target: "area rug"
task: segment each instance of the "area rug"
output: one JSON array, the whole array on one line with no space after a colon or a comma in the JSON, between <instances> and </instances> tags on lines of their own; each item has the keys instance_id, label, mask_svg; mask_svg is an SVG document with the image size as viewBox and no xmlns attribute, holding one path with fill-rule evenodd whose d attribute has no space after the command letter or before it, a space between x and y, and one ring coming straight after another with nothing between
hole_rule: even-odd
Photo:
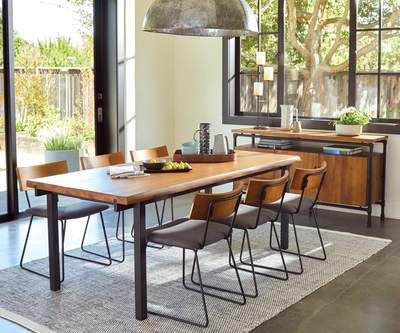
<instances>
[{"instance_id":1,"label":"area rug","mask_svg":"<svg viewBox=\"0 0 400 333\"><path fill-rule=\"evenodd\" d=\"M53 331L61 333L95 332L101 333L142 332L248 332L331 281L345 272L366 260L390 244L390 240L368 237L347 233L322 230L328 258L323 262L304 258L304 272L301 276L291 275L289 281L281 281L263 277L257 277L260 296L255 299L248 298L245 306L238 305L210 297L206 298L210 317L210 326L206 329L198 328L152 315L146 320L141 322L134 319L133 247L129 245L127 258L124 264L113 264L109 268L66 258L66 279L60 292L50 293L48 280L41 278L15 267L0 271L0 316L5 313L12 314L13 320L21 324L38 333ZM175 248L165 248L161 250L148 249L148 297L149 309L179 316L186 319L201 321L203 314L200 294L191 292L183 288L181 280L182 268L182 251ZM226 243L220 242L201 251L200 260L204 283L218 285L238 291L234 273L228 264ZM267 243L269 228L263 226L251 233L253 250L258 263L280 266L279 255L275 252L268 250ZM298 233L302 251L316 255L321 254L317 235L314 229L306 227L298 227ZM252 276L244 271L241 276L246 292L253 292ZM29 263L35 269L46 270L47 260L43 259ZM240 248L241 234L235 231L234 238L234 251L237 257ZM297 269L298 262L294 256L286 255L289 269ZM112 240L113 256L121 255L120 242ZM187 259L186 273L190 274L192 254ZM91 249L98 251L104 249L103 244L94 244ZM292 246L295 241L290 238ZM74 249L75 254L80 252Z\"/></svg>"}]
</instances>

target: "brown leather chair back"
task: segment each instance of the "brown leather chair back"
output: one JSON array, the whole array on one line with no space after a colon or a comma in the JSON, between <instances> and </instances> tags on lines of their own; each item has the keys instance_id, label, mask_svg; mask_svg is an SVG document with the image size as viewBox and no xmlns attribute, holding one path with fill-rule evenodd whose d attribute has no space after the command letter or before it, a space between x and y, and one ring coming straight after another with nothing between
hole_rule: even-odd
<instances>
[{"instance_id":1,"label":"brown leather chair back","mask_svg":"<svg viewBox=\"0 0 400 333\"><path fill-rule=\"evenodd\" d=\"M244 200L244 204L259 207L260 205L264 205L275 202L282 198L285 192L286 187L289 181L289 172L285 171L284 175L282 177L275 179L264 179L254 178L250 179L248 184L246 196Z\"/></svg>"},{"instance_id":2,"label":"brown leather chair back","mask_svg":"<svg viewBox=\"0 0 400 333\"><path fill-rule=\"evenodd\" d=\"M55 162L25 167L18 167L16 170L20 188L21 191L26 191L30 189L27 185L27 181L30 179L45 177L52 176L65 173L68 173L68 168L67 161L59 161Z\"/></svg>"},{"instance_id":3,"label":"brown leather chair back","mask_svg":"<svg viewBox=\"0 0 400 333\"><path fill-rule=\"evenodd\" d=\"M164 157L168 157L169 155L167 147L164 145L165 146L161 146L147 149L139 150L134 150L130 151L132 161L136 162L138 161L142 161L152 159L160 158Z\"/></svg>"},{"instance_id":4,"label":"brown leather chair back","mask_svg":"<svg viewBox=\"0 0 400 333\"><path fill-rule=\"evenodd\" d=\"M325 175L327 171L327 165L326 161L323 161L321 167L314 169L310 169L298 168L296 169L290 186L291 190L296 191L319 191L323 181Z\"/></svg>"},{"instance_id":5,"label":"brown leather chair back","mask_svg":"<svg viewBox=\"0 0 400 333\"><path fill-rule=\"evenodd\" d=\"M124 154L121 152L112 152L114 153L100 155L92 157L81 157L80 160L82 169L84 170L96 168L105 167L118 164L122 164L126 162L125 161Z\"/></svg>"},{"instance_id":6,"label":"brown leather chair back","mask_svg":"<svg viewBox=\"0 0 400 333\"><path fill-rule=\"evenodd\" d=\"M234 215L237 209L242 192L243 188L239 187L232 191L224 193L210 194L201 193L197 193L194 199L190 215L191 219L205 220L209 219L213 221L226 222L230 221ZM210 212L212 214L209 216Z\"/></svg>"}]
</instances>

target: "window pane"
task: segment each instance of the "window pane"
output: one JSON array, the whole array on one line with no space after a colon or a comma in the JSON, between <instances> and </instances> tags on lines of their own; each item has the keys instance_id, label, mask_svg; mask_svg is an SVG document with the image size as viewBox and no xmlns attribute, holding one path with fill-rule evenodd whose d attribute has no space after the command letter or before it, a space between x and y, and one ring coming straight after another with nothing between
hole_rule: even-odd
<instances>
[{"instance_id":1,"label":"window pane","mask_svg":"<svg viewBox=\"0 0 400 333\"><path fill-rule=\"evenodd\" d=\"M261 32L277 32L278 28L278 1L276 0L262 0L261 3Z\"/></svg>"},{"instance_id":2,"label":"window pane","mask_svg":"<svg viewBox=\"0 0 400 333\"><path fill-rule=\"evenodd\" d=\"M241 84L240 94L241 98L241 106L240 111L243 112L256 112L256 99L253 93L254 82L258 81L257 77L259 76L255 75L252 75L242 74L241 76L240 74Z\"/></svg>"},{"instance_id":3,"label":"window pane","mask_svg":"<svg viewBox=\"0 0 400 333\"><path fill-rule=\"evenodd\" d=\"M378 32L367 31L357 33L357 72L378 72Z\"/></svg>"},{"instance_id":4,"label":"window pane","mask_svg":"<svg viewBox=\"0 0 400 333\"><path fill-rule=\"evenodd\" d=\"M247 37L241 38L241 70L246 71L253 70L254 72L257 68L256 63L256 53L258 49L258 44L257 37L249 36Z\"/></svg>"},{"instance_id":5,"label":"window pane","mask_svg":"<svg viewBox=\"0 0 400 333\"><path fill-rule=\"evenodd\" d=\"M268 65L273 64L277 64L278 41L278 40L276 35L264 35L262 38L262 50L266 52L266 64Z\"/></svg>"},{"instance_id":6,"label":"window pane","mask_svg":"<svg viewBox=\"0 0 400 333\"><path fill-rule=\"evenodd\" d=\"M356 91L356 104L357 108L361 109L361 110L369 112L375 119L377 116L377 75L357 75L356 82L357 82Z\"/></svg>"},{"instance_id":7,"label":"window pane","mask_svg":"<svg viewBox=\"0 0 400 333\"><path fill-rule=\"evenodd\" d=\"M383 0L382 5L382 25L384 28L399 27L400 27L400 0Z\"/></svg>"},{"instance_id":8,"label":"window pane","mask_svg":"<svg viewBox=\"0 0 400 333\"><path fill-rule=\"evenodd\" d=\"M391 72L396 71L400 71L400 32L395 30L393 31L382 31L381 61L381 67L382 71L389 71Z\"/></svg>"},{"instance_id":9,"label":"window pane","mask_svg":"<svg viewBox=\"0 0 400 333\"><path fill-rule=\"evenodd\" d=\"M358 3L358 18L357 22L358 24L358 28L362 29L371 28L376 28L378 27L379 17L379 1L381 0L359 0Z\"/></svg>"},{"instance_id":10,"label":"window pane","mask_svg":"<svg viewBox=\"0 0 400 333\"><path fill-rule=\"evenodd\" d=\"M381 75L381 105L380 116L381 118L396 119L400 119L400 75Z\"/></svg>"},{"instance_id":11,"label":"window pane","mask_svg":"<svg viewBox=\"0 0 400 333\"><path fill-rule=\"evenodd\" d=\"M349 41L348 30L348 19L349 11L348 0L330 0L323 2L312 0L297 0L293 7L291 2L286 2L286 52L285 56L286 68L286 96L285 103L291 103L298 107L300 114L307 117L314 117L318 116L331 118L335 117L339 110L347 104L348 60L348 45ZM298 77L291 80L288 73L299 72ZM317 20L312 19L316 13Z\"/></svg>"}]
</instances>

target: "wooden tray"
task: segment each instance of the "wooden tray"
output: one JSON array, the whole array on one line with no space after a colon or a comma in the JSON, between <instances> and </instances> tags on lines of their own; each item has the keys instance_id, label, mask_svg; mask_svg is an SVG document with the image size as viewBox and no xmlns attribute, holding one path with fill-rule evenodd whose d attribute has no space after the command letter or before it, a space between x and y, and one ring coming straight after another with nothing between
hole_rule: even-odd
<instances>
[{"instance_id":1,"label":"wooden tray","mask_svg":"<svg viewBox=\"0 0 400 333\"><path fill-rule=\"evenodd\" d=\"M144 169L144 173L149 173L147 174L154 173L177 173L188 172L192 170L192 168L187 168L185 169L181 169L163 170L164 169L158 170L150 170Z\"/></svg>"},{"instance_id":2,"label":"wooden tray","mask_svg":"<svg viewBox=\"0 0 400 333\"><path fill-rule=\"evenodd\" d=\"M201 154L197 155L182 155L182 154L181 150L176 150L173 156L173 160L174 162L178 162L199 163L215 163L230 162L236 160L236 154L234 150L230 150L228 154L224 155Z\"/></svg>"}]
</instances>

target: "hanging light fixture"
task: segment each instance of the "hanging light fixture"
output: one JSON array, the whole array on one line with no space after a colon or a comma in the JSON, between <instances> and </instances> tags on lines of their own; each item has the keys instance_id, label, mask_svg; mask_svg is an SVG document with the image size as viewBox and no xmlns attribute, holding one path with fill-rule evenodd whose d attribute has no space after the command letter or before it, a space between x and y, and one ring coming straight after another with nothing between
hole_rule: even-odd
<instances>
[{"instance_id":1,"label":"hanging light fixture","mask_svg":"<svg viewBox=\"0 0 400 333\"><path fill-rule=\"evenodd\" d=\"M236 37L248 34L258 34L258 28L257 20L251 8L245 0L155 0L148 10L144 18L143 27L143 31L179 35L198 36L221 37Z\"/></svg>"}]
</instances>

